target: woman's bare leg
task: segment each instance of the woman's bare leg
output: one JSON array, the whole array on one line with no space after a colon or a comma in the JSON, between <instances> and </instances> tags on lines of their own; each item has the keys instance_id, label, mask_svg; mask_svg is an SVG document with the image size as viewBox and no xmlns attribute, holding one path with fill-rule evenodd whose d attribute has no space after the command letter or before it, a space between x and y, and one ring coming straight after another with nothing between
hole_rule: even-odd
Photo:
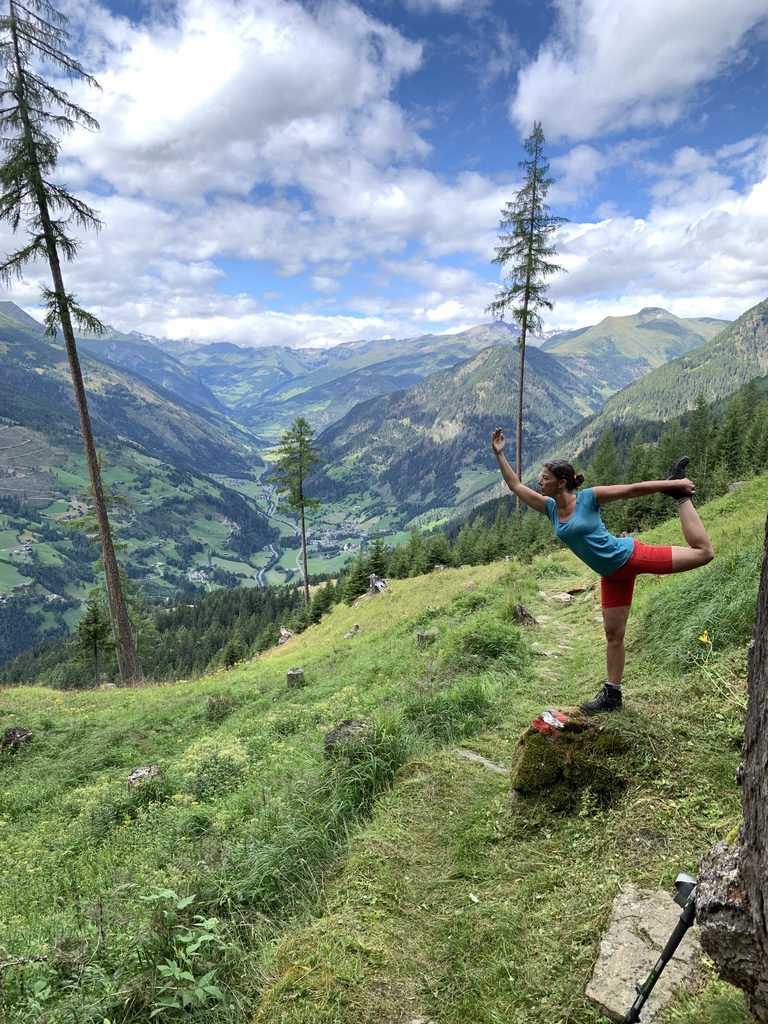
<instances>
[{"instance_id":1,"label":"woman's bare leg","mask_svg":"<svg viewBox=\"0 0 768 1024\"><path fill-rule=\"evenodd\" d=\"M607 683L621 688L626 656L624 639L630 610L630 606L603 608L602 613L607 644L606 651Z\"/></svg>"},{"instance_id":2,"label":"woman's bare leg","mask_svg":"<svg viewBox=\"0 0 768 1024\"><path fill-rule=\"evenodd\" d=\"M714 549L710 539L692 502L688 500L680 504L678 508L683 535L689 547L672 546L672 558L673 572L681 572L693 569L708 564L714 557Z\"/></svg>"}]
</instances>

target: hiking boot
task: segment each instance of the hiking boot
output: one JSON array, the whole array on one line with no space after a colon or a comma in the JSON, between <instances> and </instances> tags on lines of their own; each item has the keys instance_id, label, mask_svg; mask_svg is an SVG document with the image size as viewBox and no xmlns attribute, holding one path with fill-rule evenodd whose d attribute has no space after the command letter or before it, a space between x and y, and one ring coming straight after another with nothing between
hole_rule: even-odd
<instances>
[{"instance_id":1,"label":"hiking boot","mask_svg":"<svg viewBox=\"0 0 768 1024\"><path fill-rule=\"evenodd\" d=\"M686 469L690 461L688 456L684 455L677 458L664 479L668 480L683 479L686 475ZM688 500L691 496L685 492L679 489L669 489L663 492L663 493L677 501Z\"/></svg>"},{"instance_id":2,"label":"hiking boot","mask_svg":"<svg viewBox=\"0 0 768 1024\"><path fill-rule=\"evenodd\" d=\"M587 715L591 715L599 713L618 711L622 709L622 695L621 688L606 683L593 700L584 702L580 704L580 710Z\"/></svg>"}]
</instances>

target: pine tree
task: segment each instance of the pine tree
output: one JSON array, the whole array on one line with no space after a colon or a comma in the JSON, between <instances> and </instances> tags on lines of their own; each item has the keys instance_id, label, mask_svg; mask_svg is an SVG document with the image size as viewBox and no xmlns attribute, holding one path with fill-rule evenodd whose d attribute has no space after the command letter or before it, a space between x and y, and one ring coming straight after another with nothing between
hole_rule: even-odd
<instances>
[{"instance_id":1,"label":"pine tree","mask_svg":"<svg viewBox=\"0 0 768 1024\"><path fill-rule=\"evenodd\" d=\"M691 460L691 472L694 476L699 497L705 499L708 495L708 479L713 466L714 429L709 407L703 392L698 393L694 409L690 412L685 437L684 447Z\"/></svg>"},{"instance_id":2,"label":"pine tree","mask_svg":"<svg viewBox=\"0 0 768 1024\"><path fill-rule=\"evenodd\" d=\"M118 627L130 682L138 683L144 678L132 633L111 534L76 343L73 322L86 331L101 333L105 327L65 290L61 260L73 260L79 243L67 233L71 225L97 229L102 225L92 209L50 178L57 167L60 145L52 133L69 131L79 124L95 131L99 124L83 108L69 101L68 95L44 80L33 68L42 62L64 71L71 78L96 86L95 81L65 49L68 40L67 19L45 0L28 0L27 4L7 0L7 14L0 18L0 57L6 73L1 85L0 144L7 157L0 167L0 220L8 220L14 232L23 224L30 236L27 244L0 263L0 278L7 283L22 275L23 267L40 258L48 263L54 288L43 290L47 331L54 338L61 329L70 367L99 530L110 601Z\"/></svg>"},{"instance_id":3,"label":"pine tree","mask_svg":"<svg viewBox=\"0 0 768 1024\"><path fill-rule=\"evenodd\" d=\"M355 599L366 592L369 588L369 575L367 569L367 561L364 551L360 550L353 560L345 578L343 596L344 602L351 606Z\"/></svg>"},{"instance_id":4,"label":"pine tree","mask_svg":"<svg viewBox=\"0 0 768 1024\"><path fill-rule=\"evenodd\" d=\"M503 288L485 310L500 320L511 309L513 319L520 325L516 449L516 469L518 477L522 477L522 434L525 350L528 332L541 331L542 323L538 310L542 308L551 310L554 304L544 297L548 288L545 279L563 268L551 261L557 254L550 240L557 227L566 222L565 218L551 215L545 199L554 179L548 176L549 166L543 152L544 136L540 122L535 122L532 133L523 144L528 157L517 165L525 171L525 182L503 209L500 225L503 229L493 262L506 268Z\"/></svg>"},{"instance_id":5,"label":"pine tree","mask_svg":"<svg viewBox=\"0 0 768 1024\"><path fill-rule=\"evenodd\" d=\"M718 434L716 448L716 460L719 465L724 466L732 482L741 476L745 461L745 438L748 420L744 399L740 393L732 397L728 403Z\"/></svg>"},{"instance_id":6,"label":"pine tree","mask_svg":"<svg viewBox=\"0 0 768 1024\"><path fill-rule=\"evenodd\" d=\"M306 483L316 469L323 464L319 446L314 443L315 432L303 417L298 417L289 430L284 433L275 451L274 471L265 480L275 484L278 494L286 494L288 505L299 512L305 607L310 605L309 583L307 563L306 526L306 511L318 509L320 500L306 497Z\"/></svg>"},{"instance_id":7,"label":"pine tree","mask_svg":"<svg viewBox=\"0 0 768 1024\"><path fill-rule=\"evenodd\" d=\"M373 536L368 552L367 565L368 574L374 574L381 578L386 576L389 558L383 540L380 533L376 531Z\"/></svg>"},{"instance_id":8,"label":"pine tree","mask_svg":"<svg viewBox=\"0 0 768 1024\"><path fill-rule=\"evenodd\" d=\"M613 430L609 426L602 433L594 450L587 469L586 475L593 485L611 485L619 482L621 474L621 469Z\"/></svg>"},{"instance_id":9,"label":"pine tree","mask_svg":"<svg viewBox=\"0 0 768 1024\"><path fill-rule=\"evenodd\" d=\"M84 614L78 622L75 628L75 636L73 640L68 642L67 646L74 651L76 655L92 663L94 675L94 686L98 686L100 655L110 646L111 628L109 619L99 601L94 599L90 601Z\"/></svg>"}]
</instances>

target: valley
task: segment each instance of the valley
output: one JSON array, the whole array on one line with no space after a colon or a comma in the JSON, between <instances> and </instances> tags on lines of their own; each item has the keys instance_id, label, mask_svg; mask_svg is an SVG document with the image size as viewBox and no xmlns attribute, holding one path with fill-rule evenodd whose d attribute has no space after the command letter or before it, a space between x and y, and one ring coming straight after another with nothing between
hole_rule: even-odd
<instances>
[{"instance_id":1,"label":"valley","mask_svg":"<svg viewBox=\"0 0 768 1024\"><path fill-rule=\"evenodd\" d=\"M149 601L175 601L184 593L209 592L223 587L292 585L300 582L298 526L291 510L278 504L268 478L271 449L297 414L308 416L326 463L308 483L308 494L320 500L319 510L308 517L308 566L311 577L336 576L376 532L391 547L406 542L413 528L432 529L463 519L480 504L503 493L488 441L494 426L514 423L519 354L513 329L496 322L455 335L351 343L328 349L247 349L224 342L198 347L116 332L79 342L104 477L116 503L112 512L126 574ZM0 394L0 658L5 661L35 637L69 632L96 580L97 547L71 524L87 510L88 483L63 351L44 337L42 325L11 303L0 303L0 351L5 369ZM666 388L671 397L658 408L664 419L694 404L697 374L719 374L723 390L760 371L767 346L764 311L758 306L745 327L703 317L683 321L657 308L549 339L527 349L523 450L528 466L552 450L587 456L605 425L643 415L648 401L639 397ZM752 340L739 346L718 340L721 328ZM686 388L680 388L673 367L683 366Z\"/></svg>"}]
</instances>

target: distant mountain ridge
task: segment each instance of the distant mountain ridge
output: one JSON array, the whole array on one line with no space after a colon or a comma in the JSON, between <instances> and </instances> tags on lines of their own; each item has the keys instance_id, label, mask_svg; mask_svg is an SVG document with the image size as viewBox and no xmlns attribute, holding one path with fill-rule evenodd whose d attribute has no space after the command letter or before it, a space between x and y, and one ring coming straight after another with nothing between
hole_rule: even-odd
<instances>
[{"instance_id":1,"label":"distant mountain ridge","mask_svg":"<svg viewBox=\"0 0 768 1024\"><path fill-rule=\"evenodd\" d=\"M753 378L768 373L768 298L743 314L709 341L660 366L606 400L599 412L585 422L570 445L574 453L585 450L608 425L668 419L694 408L699 392L711 403L727 397Z\"/></svg>"},{"instance_id":2,"label":"distant mountain ridge","mask_svg":"<svg viewBox=\"0 0 768 1024\"><path fill-rule=\"evenodd\" d=\"M708 318L678 318L661 308L647 307L635 315L605 318L597 325L555 335L542 344L542 350L565 360L573 372L597 383L605 397L667 362L708 341L728 326L729 321Z\"/></svg>"},{"instance_id":3,"label":"distant mountain ridge","mask_svg":"<svg viewBox=\"0 0 768 1024\"><path fill-rule=\"evenodd\" d=\"M455 335L430 335L404 340L374 340L351 342L325 349L240 348L220 343L181 353L179 359L196 373L238 420L256 432L277 438L298 415L304 415L317 431L339 419L359 402L413 385L428 376L464 360L491 344L504 344L516 339L516 330L504 322L475 327Z\"/></svg>"},{"instance_id":4,"label":"distant mountain ridge","mask_svg":"<svg viewBox=\"0 0 768 1024\"><path fill-rule=\"evenodd\" d=\"M111 331L104 336L79 338L77 343L80 350L85 350L103 360L132 371L144 377L187 402L193 403L201 408L224 414L228 411L195 373L151 343L134 335Z\"/></svg>"},{"instance_id":5,"label":"distant mountain ridge","mask_svg":"<svg viewBox=\"0 0 768 1024\"><path fill-rule=\"evenodd\" d=\"M326 429L318 438L327 462L326 470L313 487L320 495L339 496L346 489L371 490L384 506L419 515L432 508L470 508L482 491L496 486L499 474L490 449L490 435L495 426L512 424L516 412L519 347L502 345L487 348L460 364L429 377L407 389L358 404L339 421ZM559 360L535 348L527 352L526 373L524 444L538 445L555 430L567 429L579 421L584 412L599 408L600 394L580 380Z\"/></svg>"},{"instance_id":6,"label":"distant mountain ridge","mask_svg":"<svg viewBox=\"0 0 768 1024\"><path fill-rule=\"evenodd\" d=\"M264 439L265 445L275 442L299 414L305 417L318 432L345 416L356 404L412 386L429 377L474 356L478 352L492 345L515 345L519 333L515 324L493 322L451 335L427 335L405 340L378 339L350 342L326 348L246 347L223 341L195 347L189 340L175 341L113 331L104 337L82 339L80 347L129 370L209 412L224 412ZM680 319L662 309L648 307L631 316L606 318L597 325L550 336L539 349L562 361L582 382L586 392L605 398L672 358L710 339L727 323L707 317ZM34 330L38 323L8 302L16 331ZM591 398L581 412L589 413L594 404Z\"/></svg>"}]
</instances>

